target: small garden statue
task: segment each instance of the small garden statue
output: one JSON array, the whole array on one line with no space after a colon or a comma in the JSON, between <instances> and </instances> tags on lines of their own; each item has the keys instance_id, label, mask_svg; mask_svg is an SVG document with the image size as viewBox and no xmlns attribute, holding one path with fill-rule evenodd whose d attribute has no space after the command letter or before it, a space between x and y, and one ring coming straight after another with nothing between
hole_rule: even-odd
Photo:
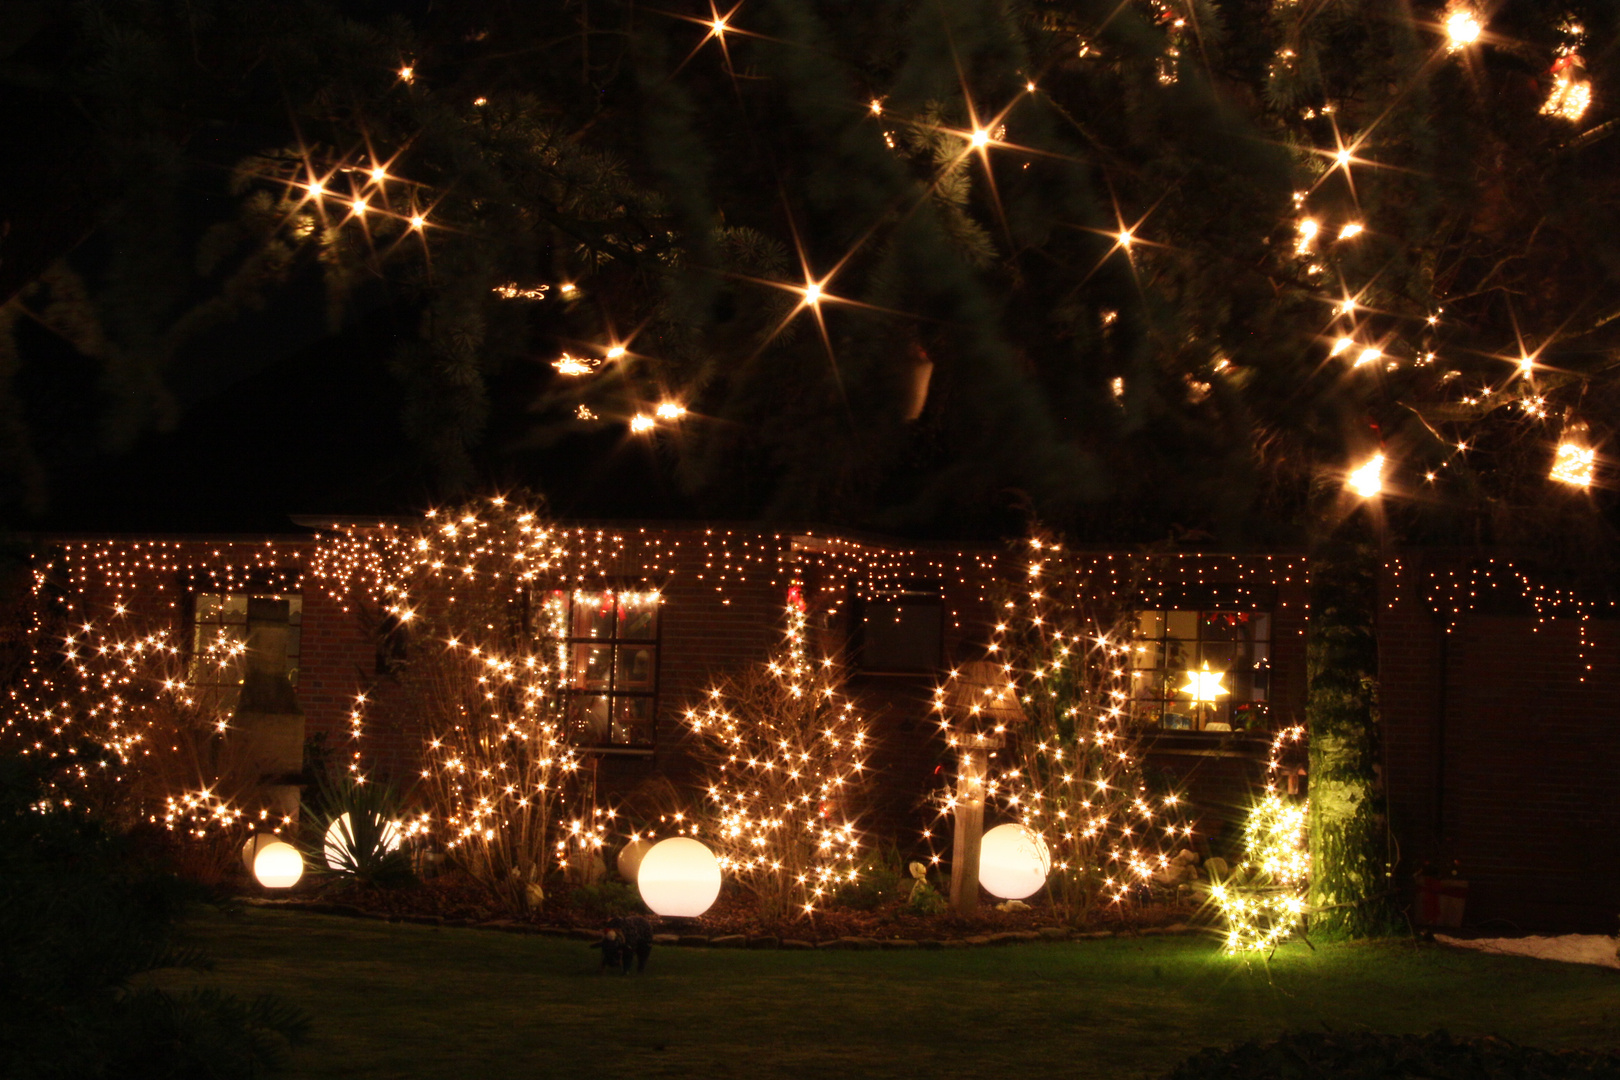
<instances>
[{"instance_id":1,"label":"small garden statue","mask_svg":"<svg viewBox=\"0 0 1620 1080\"><path fill-rule=\"evenodd\" d=\"M651 925L646 918L636 915L613 918L605 928L601 938L589 946L602 951L600 970L605 971L617 968L626 976L630 973L632 960L636 961L637 973L644 971L651 952L653 935Z\"/></svg>"}]
</instances>

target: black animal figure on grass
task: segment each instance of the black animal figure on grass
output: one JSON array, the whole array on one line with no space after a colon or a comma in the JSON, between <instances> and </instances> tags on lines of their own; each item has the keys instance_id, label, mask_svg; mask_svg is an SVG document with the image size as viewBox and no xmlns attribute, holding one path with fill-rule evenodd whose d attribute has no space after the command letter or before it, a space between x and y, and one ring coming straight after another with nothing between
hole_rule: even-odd
<instances>
[{"instance_id":1,"label":"black animal figure on grass","mask_svg":"<svg viewBox=\"0 0 1620 1080\"><path fill-rule=\"evenodd\" d=\"M644 971L652 948L652 928L646 917L631 915L612 919L603 931L602 938L589 947L601 950L601 972L617 968L625 975L629 974L634 959L637 972Z\"/></svg>"}]
</instances>

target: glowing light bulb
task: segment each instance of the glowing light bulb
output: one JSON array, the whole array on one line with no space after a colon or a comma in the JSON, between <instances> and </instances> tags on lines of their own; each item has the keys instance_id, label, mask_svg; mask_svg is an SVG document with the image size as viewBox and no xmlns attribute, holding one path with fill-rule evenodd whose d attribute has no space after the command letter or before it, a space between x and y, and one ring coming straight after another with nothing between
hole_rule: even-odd
<instances>
[{"instance_id":1,"label":"glowing light bulb","mask_svg":"<svg viewBox=\"0 0 1620 1080\"><path fill-rule=\"evenodd\" d=\"M1354 493L1364 498L1372 498L1382 492L1382 477L1385 460L1383 453L1377 453L1349 474L1347 485Z\"/></svg>"},{"instance_id":2,"label":"glowing light bulb","mask_svg":"<svg viewBox=\"0 0 1620 1080\"><path fill-rule=\"evenodd\" d=\"M1358 356L1354 363L1355 368L1379 360L1383 355L1380 350L1374 347L1367 347Z\"/></svg>"},{"instance_id":3,"label":"glowing light bulb","mask_svg":"<svg viewBox=\"0 0 1620 1080\"><path fill-rule=\"evenodd\" d=\"M680 404L666 401L659 404L655 409L656 417L667 420L678 420L684 417L687 410Z\"/></svg>"},{"instance_id":4,"label":"glowing light bulb","mask_svg":"<svg viewBox=\"0 0 1620 1080\"><path fill-rule=\"evenodd\" d=\"M1335 340L1330 352L1330 356L1338 356L1350 349L1354 344L1353 339L1347 336L1341 336Z\"/></svg>"},{"instance_id":5,"label":"glowing light bulb","mask_svg":"<svg viewBox=\"0 0 1620 1080\"><path fill-rule=\"evenodd\" d=\"M309 182L306 186L310 195L318 199L326 194L323 182L317 179Z\"/></svg>"},{"instance_id":6,"label":"glowing light bulb","mask_svg":"<svg viewBox=\"0 0 1620 1080\"><path fill-rule=\"evenodd\" d=\"M632 417L629 426L632 434L643 434L652 430L655 426L656 422L652 417L639 413Z\"/></svg>"},{"instance_id":7,"label":"glowing light bulb","mask_svg":"<svg viewBox=\"0 0 1620 1080\"><path fill-rule=\"evenodd\" d=\"M404 65L398 71L398 76L400 80L406 83L413 83L415 75L414 67L410 65Z\"/></svg>"},{"instance_id":8,"label":"glowing light bulb","mask_svg":"<svg viewBox=\"0 0 1620 1080\"><path fill-rule=\"evenodd\" d=\"M411 228L417 230L423 229L425 225L425 217L419 214L410 216L409 223Z\"/></svg>"},{"instance_id":9,"label":"glowing light bulb","mask_svg":"<svg viewBox=\"0 0 1620 1080\"><path fill-rule=\"evenodd\" d=\"M613 346L606 351L606 358L610 360L616 360L620 359L626 355L627 349L623 346Z\"/></svg>"},{"instance_id":10,"label":"glowing light bulb","mask_svg":"<svg viewBox=\"0 0 1620 1080\"><path fill-rule=\"evenodd\" d=\"M1134 241L1134 236L1131 230L1127 229L1123 229L1117 235L1116 239L1119 246L1129 249Z\"/></svg>"},{"instance_id":11,"label":"glowing light bulb","mask_svg":"<svg viewBox=\"0 0 1620 1080\"><path fill-rule=\"evenodd\" d=\"M1530 378L1533 370L1536 365L1534 357L1527 355L1522 355L1518 362L1518 374L1525 378Z\"/></svg>"},{"instance_id":12,"label":"glowing light bulb","mask_svg":"<svg viewBox=\"0 0 1620 1080\"><path fill-rule=\"evenodd\" d=\"M724 17L714 18L710 25L712 37L721 37L727 31L728 27Z\"/></svg>"},{"instance_id":13,"label":"glowing light bulb","mask_svg":"<svg viewBox=\"0 0 1620 1080\"><path fill-rule=\"evenodd\" d=\"M882 103L880 99L874 98L869 101L870 112L874 115L881 115L883 111Z\"/></svg>"},{"instance_id":14,"label":"glowing light bulb","mask_svg":"<svg viewBox=\"0 0 1620 1080\"><path fill-rule=\"evenodd\" d=\"M1465 9L1457 9L1450 14L1445 23L1448 51L1456 52L1477 41L1482 33L1482 26L1477 17L1472 11Z\"/></svg>"},{"instance_id":15,"label":"glowing light bulb","mask_svg":"<svg viewBox=\"0 0 1620 1080\"><path fill-rule=\"evenodd\" d=\"M1361 234L1364 230L1364 226L1359 223L1350 223L1342 227L1338 235L1339 240L1349 239Z\"/></svg>"},{"instance_id":16,"label":"glowing light bulb","mask_svg":"<svg viewBox=\"0 0 1620 1080\"><path fill-rule=\"evenodd\" d=\"M1350 149L1340 149L1335 153L1334 158L1337 165L1341 168L1348 168L1352 159L1352 155Z\"/></svg>"},{"instance_id":17,"label":"glowing light bulb","mask_svg":"<svg viewBox=\"0 0 1620 1080\"><path fill-rule=\"evenodd\" d=\"M811 282L806 285L804 291L804 301L806 305L814 306L818 304L822 298L822 288L819 283Z\"/></svg>"},{"instance_id":18,"label":"glowing light bulb","mask_svg":"<svg viewBox=\"0 0 1620 1080\"><path fill-rule=\"evenodd\" d=\"M376 166L371 169L369 173L370 180L374 183L379 184L384 182L387 178L386 170L381 166Z\"/></svg>"},{"instance_id":19,"label":"glowing light bulb","mask_svg":"<svg viewBox=\"0 0 1620 1080\"><path fill-rule=\"evenodd\" d=\"M971 145L977 149L986 147L991 139L991 134L988 129L980 128L975 128L972 132L969 140Z\"/></svg>"}]
</instances>

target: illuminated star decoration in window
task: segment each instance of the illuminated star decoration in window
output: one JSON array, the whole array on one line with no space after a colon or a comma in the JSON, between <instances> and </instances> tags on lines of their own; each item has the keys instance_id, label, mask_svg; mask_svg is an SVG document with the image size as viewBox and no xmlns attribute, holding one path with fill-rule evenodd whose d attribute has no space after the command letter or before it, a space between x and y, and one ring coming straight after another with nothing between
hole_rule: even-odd
<instances>
[{"instance_id":1,"label":"illuminated star decoration in window","mask_svg":"<svg viewBox=\"0 0 1620 1080\"><path fill-rule=\"evenodd\" d=\"M1230 693L1222 684L1225 672L1211 672L1206 661L1200 671L1187 670L1188 683L1177 691L1188 695L1194 703L1205 704L1214 704L1220 696Z\"/></svg>"}]
</instances>

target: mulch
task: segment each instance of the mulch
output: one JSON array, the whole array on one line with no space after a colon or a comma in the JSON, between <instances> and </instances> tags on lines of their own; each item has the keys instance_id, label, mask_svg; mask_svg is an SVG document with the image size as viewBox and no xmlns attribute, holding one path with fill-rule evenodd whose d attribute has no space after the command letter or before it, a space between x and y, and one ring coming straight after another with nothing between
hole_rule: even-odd
<instances>
[{"instance_id":1,"label":"mulch","mask_svg":"<svg viewBox=\"0 0 1620 1080\"><path fill-rule=\"evenodd\" d=\"M1046 938L1194 932L1198 913L1188 904L1136 903L1110 908L1076 924L1068 924L1040 897L1033 898L1025 910L999 911L985 898L974 918L919 915L897 900L866 911L830 904L803 918L765 919L753 899L741 890L727 889L704 916L688 919L652 919L661 935L680 937L685 945L718 941L730 945L790 942L824 946L839 942L999 943ZM503 905L469 877L453 871L432 879L389 889L336 881L315 882L289 896L267 899L261 890L243 888L243 896L253 902L327 913L433 925L484 926L505 931L595 936L608 918L588 890L582 894L572 886L555 886L540 909L516 912Z\"/></svg>"}]
</instances>

